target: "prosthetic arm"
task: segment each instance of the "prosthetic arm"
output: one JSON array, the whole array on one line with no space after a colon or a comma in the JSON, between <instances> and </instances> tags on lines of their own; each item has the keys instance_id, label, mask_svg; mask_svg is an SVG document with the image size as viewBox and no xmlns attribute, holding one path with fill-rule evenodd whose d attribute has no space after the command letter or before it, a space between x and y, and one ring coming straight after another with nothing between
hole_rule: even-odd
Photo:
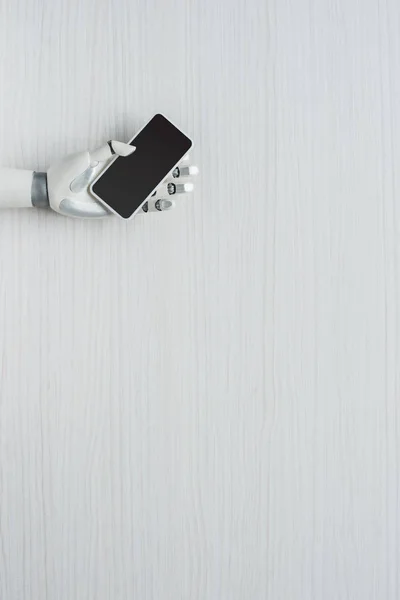
<instances>
[{"instance_id":1,"label":"prosthetic arm","mask_svg":"<svg viewBox=\"0 0 400 600\"><path fill-rule=\"evenodd\" d=\"M89 187L92 182L109 163L115 155L126 157L135 151L134 146L116 141L110 141L92 152L86 151L70 155L50 167L47 173L5 168L0 168L0 208L21 208L25 207L50 208L62 215L79 218L97 218L111 216L110 212L91 195ZM142 207L141 213L162 211L171 209L175 205L173 199L176 195L192 192L194 188L191 178L199 173L197 167L189 164L187 156L173 172L159 187L153 196Z\"/></svg>"}]
</instances>

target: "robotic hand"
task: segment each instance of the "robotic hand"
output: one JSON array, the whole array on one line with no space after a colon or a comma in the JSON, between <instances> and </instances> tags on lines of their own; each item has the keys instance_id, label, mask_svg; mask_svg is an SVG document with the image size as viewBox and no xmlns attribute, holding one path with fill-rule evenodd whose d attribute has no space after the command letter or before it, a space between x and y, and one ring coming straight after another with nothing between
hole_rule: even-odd
<instances>
[{"instance_id":1,"label":"robotic hand","mask_svg":"<svg viewBox=\"0 0 400 600\"><path fill-rule=\"evenodd\" d=\"M17 169L0 169L0 208L13 208L24 207L51 208L62 215L79 218L96 218L110 216L110 212L92 196L89 190L90 185L98 175L109 163L115 155L126 157L134 152L135 148L131 145L116 141L110 141L92 152L86 151L70 155L50 167L47 174ZM160 186L150 199L142 206L141 213L162 211L172 209L175 205L172 196L193 191L194 185L190 178L198 174L198 168L189 164L187 156L182 162Z\"/></svg>"}]
</instances>

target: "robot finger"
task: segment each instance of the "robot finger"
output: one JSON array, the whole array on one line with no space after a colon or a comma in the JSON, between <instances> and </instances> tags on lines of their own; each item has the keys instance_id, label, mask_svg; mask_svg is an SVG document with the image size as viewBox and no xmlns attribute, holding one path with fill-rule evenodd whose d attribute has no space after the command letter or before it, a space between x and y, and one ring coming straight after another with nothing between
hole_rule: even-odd
<instances>
[{"instance_id":1,"label":"robot finger","mask_svg":"<svg viewBox=\"0 0 400 600\"><path fill-rule=\"evenodd\" d=\"M139 214L146 214L152 212L161 212L170 210L175 208L175 204L172 200L159 198L157 200L154 196L143 205Z\"/></svg>"},{"instance_id":2,"label":"robot finger","mask_svg":"<svg viewBox=\"0 0 400 600\"><path fill-rule=\"evenodd\" d=\"M172 172L172 178L175 179L198 176L197 175L199 174L199 170L197 166L183 163L180 163Z\"/></svg>"},{"instance_id":3,"label":"robot finger","mask_svg":"<svg viewBox=\"0 0 400 600\"><path fill-rule=\"evenodd\" d=\"M194 183L190 182L166 182L161 184L153 194L152 197L160 198L164 198L169 196L173 196L177 194L185 194L193 192L194 188Z\"/></svg>"},{"instance_id":4,"label":"robot finger","mask_svg":"<svg viewBox=\"0 0 400 600\"><path fill-rule=\"evenodd\" d=\"M111 140L90 153L91 166L97 166L98 162L103 162L109 159L115 155L125 157L131 155L136 149L136 147L125 143L113 140Z\"/></svg>"}]
</instances>

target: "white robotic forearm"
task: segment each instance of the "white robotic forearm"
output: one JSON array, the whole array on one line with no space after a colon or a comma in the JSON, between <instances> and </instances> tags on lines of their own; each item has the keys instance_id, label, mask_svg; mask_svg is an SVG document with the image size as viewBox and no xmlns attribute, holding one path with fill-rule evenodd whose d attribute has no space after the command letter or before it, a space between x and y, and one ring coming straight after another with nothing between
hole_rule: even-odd
<instances>
[{"instance_id":1,"label":"white robotic forearm","mask_svg":"<svg viewBox=\"0 0 400 600\"><path fill-rule=\"evenodd\" d=\"M6 168L0 168L0 208L7 208L42 207L49 206L47 195L47 178L45 173L36 173L31 171L25 170Z\"/></svg>"},{"instance_id":2,"label":"white robotic forearm","mask_svg":"<svg viewBox=\"0 0 400 600\"><path fill-rule=\"evenodd\" d=\"M92 152L86 151L70 155L49 168L48 172L44 173L15 169L0 169L0 208L21 208L25 207L50 208L63 215L78 218L96 218L110 216L111 213L92 196L89 190L90 185L98 175L109 163L115 154L124 158L134 152L135 148L122 142L111 141ZM182 163L173 173L170 179L161 184L157 191L142 208L142 213L168 210L174 207L174 203L171 198L175 194L191 192L195 185L188 179L198 172L197 167L189 165L186 157Z\"/></svg>"}]
</instances>

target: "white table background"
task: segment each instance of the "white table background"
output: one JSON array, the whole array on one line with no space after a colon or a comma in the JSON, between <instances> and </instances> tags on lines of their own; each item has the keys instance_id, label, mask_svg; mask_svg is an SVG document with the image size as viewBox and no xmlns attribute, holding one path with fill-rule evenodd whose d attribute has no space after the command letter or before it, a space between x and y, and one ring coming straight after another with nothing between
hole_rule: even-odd
<instances>
[{"instance_id":1,"label":"white table background","mask_svg":"<svg viewBox=\"0 0 400 600\"><path fill-rule=\"evenodd\" d=\"M40 210L3 211L0 218L0 594L1 600L245 600L398 600L400 593L399 455L400 451L400 3L396 0L149 0L0 0L0 165L40 169L69 152L95 146L111 137L126 140L156 111L163 111L193 136L202 177L193 200L184 200L173 213L144 216L128 223L115 219L94 222L74 221Z\"/></svg>"}]
</instances>

